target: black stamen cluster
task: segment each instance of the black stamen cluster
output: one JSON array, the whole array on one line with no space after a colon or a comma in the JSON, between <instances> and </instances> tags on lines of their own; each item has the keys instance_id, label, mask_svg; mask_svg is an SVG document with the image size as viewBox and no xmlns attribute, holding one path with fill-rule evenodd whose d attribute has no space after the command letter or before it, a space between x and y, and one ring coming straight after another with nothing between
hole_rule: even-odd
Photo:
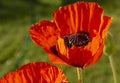
<instances>
[{"instance_id":1,"label":"black stamen cluster","mask_svg":"<svg viewBox=\"0 0 120 83\"><path fill-rule=\"evenodd\" d=\"M64 36L64 41L66 46L67 44L67 47L71 48L73 45L77 47L82 46L83 46L87 45L90 40L89 34L87 32L81 31L76 32L78 33L72 34L71 34Z\"/></svg>"}]
</instances>

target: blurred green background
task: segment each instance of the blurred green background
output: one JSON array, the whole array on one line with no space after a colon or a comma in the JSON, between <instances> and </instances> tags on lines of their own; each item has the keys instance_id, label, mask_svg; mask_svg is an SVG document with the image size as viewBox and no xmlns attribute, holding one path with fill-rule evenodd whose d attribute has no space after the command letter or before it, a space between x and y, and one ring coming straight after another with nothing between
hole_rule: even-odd
<instances>
[{"instance_id":1,"label":"blurred green background","mask_svg":"<svg viewBox=\"0 0 120 83\"><path fill-rule=\"evenodd\" d=\"M16 69L22 65L33 61L45 61L50 62L47 55L42 49L42 48L37 45L31 41L28 31L31 25L34 23L44 19L50 20L52 19L52 15L54 11L55 10L59 7L66 4L71 3L78 1L79 0L0 0L0 77L1 77L6 73L10 71L12 71ZM104 8L105 12L105 14L113 17L113 20L109 30L113 35L115 46L116 49L114 54L113 56L115 63L116 70L118 78L118 83L120 82L120 78L119 80L120 74L120 69L119 62L120 64L119 58L120 60L120 0L87 0L90 1L98 1L99 4ZM103 55L99 61L93 65L90 66L86 68L83 72L83 79L84 83L113 83L112 73L111 70L108 57L104 55ZM77 78L76 69L70 66L58 66L63 69L63 70L67 76L69 81L69 83L77 83Z\"/></svg>"}]
</instances>

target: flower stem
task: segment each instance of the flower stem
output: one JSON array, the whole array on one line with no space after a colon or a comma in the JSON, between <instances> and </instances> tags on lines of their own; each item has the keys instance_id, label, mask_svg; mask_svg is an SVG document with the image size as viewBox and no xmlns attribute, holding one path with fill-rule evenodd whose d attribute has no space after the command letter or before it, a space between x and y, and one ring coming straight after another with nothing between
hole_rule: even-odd
<instances>
[{"instance_id":1,"label":"flower stem","mask_svg":"<svg viewBox=\"0 0 120 83\"><path fill-rule=\"evenodd\" d=\"M77 73L78 79L78 83L82 83L82 76L81 69L79 68L77 68Z\"/></svg>"},{"instance_id":2,"label":"flower stem","mask_svg":"<svg viewBox=\"0 0 120 83\"><path fill-rule=\"evenodd\" d=\"M108 55L110 63L113 75L114 83L117 83L117 77L114 64L113 57L110 55L109 57Z\"/></svg>"}]
</instances>

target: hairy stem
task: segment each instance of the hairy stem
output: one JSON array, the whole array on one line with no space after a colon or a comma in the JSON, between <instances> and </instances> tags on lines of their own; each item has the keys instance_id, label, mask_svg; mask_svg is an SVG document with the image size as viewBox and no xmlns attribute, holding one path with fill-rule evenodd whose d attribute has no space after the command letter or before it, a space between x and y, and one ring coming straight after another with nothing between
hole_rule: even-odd
<instances>
[{"instance_id":1,"label":"hairy stem","mask_svg":"<svg viewBox=\"0 0 120 83\"><path fill-rule=\"evenodd\" d=\"M109 57L108 55L110 63L113 75L114 83L117 83L117 77L115 68L113 58L111 55Z\"/></svg>"},{"instance_id":2,"label":"hairy stem","mask_svg":"<svg viewBox=\"0 0 120 83\"><path fill-rule=\"evenodd\" d=\"M82 76L81 69L79 68L77 68L77 73L78 79L78 83L82 83Z\"/></svg>"}]
</instances>

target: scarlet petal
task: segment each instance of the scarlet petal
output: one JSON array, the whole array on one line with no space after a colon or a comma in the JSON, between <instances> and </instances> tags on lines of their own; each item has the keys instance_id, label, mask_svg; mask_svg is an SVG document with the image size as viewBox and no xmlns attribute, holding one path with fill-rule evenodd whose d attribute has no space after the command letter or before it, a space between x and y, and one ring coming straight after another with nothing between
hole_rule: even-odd
<instances>
[{"instance_id":1,"label":"scarlet petal","mask_svg":"<svg viewBox=\"0 0 120 83\"><path fill-rule=\"evenodd\" d=\"M32 62L34 63L30 63L28 64L23 66L16 71L14 72L10 72L0 79L0 83L68 83L66 78L61 69L58 68L54 66L51 66L50 64L43 62Z\"/></svg>"},{"instance_id":2,"label":"scarlet petal","mask_svg":"<svg viewBox=\"0 0 120 83\"><path fill-rule=\"evenodd\" d=\"M57 37L59 34L59 33L58 29L57 29L55 24L52 22L44 20L45 21L42 21L36 24L32 25L32 26L29 31L30 33L30 35L33 41L39 45L49 49L51 46L55 45L57 38Z\"/></svg>"},{"instance_id":3,"label":"scarlet petal","mask_svg":"<svg viewBox=\"0 0 120 83\"><path fill-rule=\"evenodd\" d=\"M64 60L60 58L60 55L55 55L53 52L52 53L50 49L45 48L43 49L47 52L51 62L55 64L62 64L67 65L67 64ZM57 50L57 52L58 52L58 51Z\"/></svg>"},{"instance_id":4,"label":"scarlet petal","mask_svg":"<svg viewBox=\"0 0 120 83\"><path fill-rule=\"evenodd\" d=\"M99 5L97 3L93 2L79 2L65 6L61 7L57 10L55 11L53 17L54 15L55 24L56 22L57 27L60 28L61 32L62 37L63 36L67 34L76 33L78 31L83 31L90 32L90 34L94 35L93 32L94 34L93 30L94 30L98 31L100 26L101 26L102 22L103 13L103 9L99 7Z\"/></svg>"},{"instance_id":5,"label":"scarlet petal","mask_svg":"<svg viewBox=\"0 0 120 83\"><path fill-rule=\"evenodd\" d=\"M88 66L95 63L95 62L99 60L102 55L103 51L104 43L102 42L99 47L99 49L97 49L96 53L87 61L84 67Z\"/></svg>"},{"instance_id":6,"label":"scarlet petal","mask_svg":"<svg viewBox=\"0 0 120 83\"><path fill-rule=\"evenodd\" d=\"M105 39L106 34L108 30L110 24L112 20L112 18L107 16L104 16L103 21L104 19L104 22L101 29L100 33L103 39Z\"/></svg>"},{"instance_id":7,"label":"scarlet petal","mask_svg":"<svg viewBox=\"0 0 120 83\"><path fill-rule=\"evenodd\" d=\"M77 47L73 46L72 48L68 48L66 45L65 47L64 40L61 38L58 39L58 43L57 50L61 58L62 59L68 64L74 66L83 68L87 65L90 64L88 65L95 63L100 57L101 55L102 57L103 45L103 40L101 39L99 33L97 36L93 38L93 40L84 47Z\"/></svg>"}]
</instances>

